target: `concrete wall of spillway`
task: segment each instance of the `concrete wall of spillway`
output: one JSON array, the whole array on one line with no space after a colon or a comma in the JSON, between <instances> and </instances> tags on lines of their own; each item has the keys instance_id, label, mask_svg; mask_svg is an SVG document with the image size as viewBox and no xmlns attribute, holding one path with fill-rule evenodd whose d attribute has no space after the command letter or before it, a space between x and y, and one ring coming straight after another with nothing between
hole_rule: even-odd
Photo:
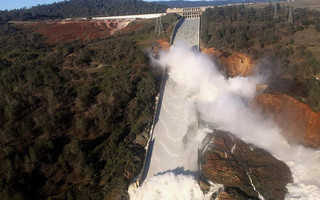
<instances>
[{"instance_id":1,"label":"concrete wall of spillway","mask_svg":"<svg viewBox=\"0 0 320 200\"><path fill-rule=\"evenodd\" d=\"M152 126L149 133L149 139L148 143L146 147L146 154L142 170L132 181L129 187L135 188L140 186L147 178L151 177L157 173L160 173L155 169L150 170L151 161L153 152L154 144L156 139L154 136L155 127L156 127L159 119L163 101L163 97L165 93L166 88L166 84L168 80L168 73L164 72L159 95L156 104L154 117ZM198 18L187 19L181 18L175 26L173 32L171 40L171 45L175 44L179 41L185 42L189 46L199 51L199 37L200 19ZM192 126L194 126L192 131L196 131L197 127L197 123Z\"/></svg>"},{"instance_id":2,"label":"concrete wall of spillway","mask_svg":"<svg viewBox=\"0 0 320 200\"><path fill-rule=\"evenodd\" d=\"M182 16L174 26L172 34L170 38L170 45L172 46L175 39L178 28L180 27L184 20L184 19Z\"/></svg>"},{"instance_id":3,"label":"concrete wall of spillway","mask_svg":"<svg viewBox=\"0 0 320 200\"><path fill-rule=\"evenodd\" d=\"M129 187L133 187L135 188L140 186L144 180L146 176L146 169L148 162L147 164L148 159L150 159L152 148L152 141L154 130L154 128L159 118L159 117L161 106L162 101L165 88L165 86L168 76L166 71L163 71L162 78L161 87L160 85L160 90L159 94L156 99L155 110L153 118L153 122L149 132L149 138L146 147L146 153L142 168L140 172L137 176L133 178L129 186Z\"/></svg>"}]
</instances>

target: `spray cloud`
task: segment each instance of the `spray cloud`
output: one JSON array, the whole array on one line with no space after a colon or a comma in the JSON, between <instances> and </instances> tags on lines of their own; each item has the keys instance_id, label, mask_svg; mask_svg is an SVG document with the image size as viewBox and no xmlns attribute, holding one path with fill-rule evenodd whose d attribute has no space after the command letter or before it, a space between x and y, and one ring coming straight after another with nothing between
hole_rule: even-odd
<instances>
[{"instance_id":1,"label":"spray cloud","mask_svg":"<svg viewBox=\"0 0 320 200\"><path fill-rule=\"evenodd\" d=\"M258 75L247 77L226 78L218 71L216 67L208 57L198 52L193 51L185 45L180 43L173 46L169 52L162 52L157 62L163 67L169 67L169 77L175 81L178 85L183 86L188 93L187 97L190 103L189 108L195 110L188 112L192 114L198 113L200 119L216 125L218 129L231 132L244 141L263 148L271 153L277 158L285 162L291 170L295 183L287 185L289 192L285 199L320 199L320 171L319 152L297 145L291 145L282 137L280 128L276 126L272 120L266 118L260 113L249 108L248 104L254 97L256 93L256 85L266 80L262 75ZM173 199L206 199L207 197L197 192L200 190L193 177L180 175L176 176L172 173L168 174L165 173L154 177L146 182L141 187L134 191L129 191L131 199L170 199L167 195L174 193ZM184 193L170 190L166 187L175 188L177 185L180 189L178 190L188 192L189 196ZM200 145L198 141L194 146L193 147ZM179 198L180 193L184 195Z\"/></svg>"}]
</instances>

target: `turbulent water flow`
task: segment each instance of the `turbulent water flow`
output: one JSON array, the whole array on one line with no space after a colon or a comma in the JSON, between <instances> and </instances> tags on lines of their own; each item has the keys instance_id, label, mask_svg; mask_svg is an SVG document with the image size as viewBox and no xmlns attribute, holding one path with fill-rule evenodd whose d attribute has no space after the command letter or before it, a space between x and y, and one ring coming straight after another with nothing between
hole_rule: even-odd
<instances>
[{"instance_id":1,"label":"turbulent water flow","mask_svg":"<svg viewBox=\"0 0 320 200\"><path fill-rule=\"evenodd\" d=\"M320 199L320 165L318 152L301 146L290 146L281 135L281 130L271 121L258 112L250 109L249 102L254 98L257 84L264 81L262 74L249 77L238 77L226 79L218 70L208 57L183 44L176 43L169 52L162 52L157 63L163 67L168 67L169 72L164 94L159 118L156 124L150 148L152 150L146 166L144 181L140 187L129 190L130 200L151 199L176 200L210 199L210 194L204 196L200 189L195 176L197 169L197 150L208 129L198 128L197 122L201 120L216 125L218 129L231 132L244 141L254 144L265 149L284 162L290 167L295 183L287 185L289 192L285 199L294 199L309 200ZM216 185L212 191L216 190L222 186Z\"/></svg>"},{"instance_id":2,"label":"turbulent water flow","mask_svg":"<svg viewBox=\"0 0 320 200\"><path fill-rule=\"evenodd\" d=\"M186 85L179 83L186 81L181 73L170 72L165 85L165 89L163 93L162 101L159 105L161 109L158 120L157 120L151 140L146 166L142 176L143 186L129 191L131 200L149 199L178 200L185 200L192 199L197 200L210 199L210 193L205 197L198 184L196 178L198 168L197 164L198 148L202 141L206 132L203 130L198 130L198 120L193 101L191 97L191 91L187 89ZM200 18L195 19L186 19L179 25L174 42L174 47L181 42L187 43L186 48L199 49L199 30ZM210 191L213 192L215 188Z\"/></svg>"},{"instance_id":3,"label":"turbulent water flow","mask_svg":"<svg viewBox=\"0 0 320 200\"><path fill-rule=\"evenodd\" d=\"M183 42L190 47L197 50L199 49L199 35L200 19L198 18L192 18L190 19L183 19L183 23L179 26L176 34L173 45L174 45L182 41Z\"/></svg>"},{"instance_id":4,"label":"turbulent water flow","mask_svg":"<svg viewBox=\"0 0 320 200\"><path fill-rule=\"evenodd\" d=\"M198 127L195 110L192 106L192 100L189 99L190 91L187 90L185 86L177 83L185 78L179 74L176 74L174 80L171 74L166 82L161 104L159 105L161 109L159 117L156 124L151 142L152 149L149 153L150 158L148 160L143 178L147 181L151 177L158 174L171 171L175 173L182 173L192 175L197 171L197 146L193 146L195 145L194 139L198 141L197 143L201 143L203 137L196 135ZM176 34L174 46L178 42L183 41L187 41L189 47L193 47L199 44L199 19L186 19L179 28Z\"/></svg>"}]
</instances>

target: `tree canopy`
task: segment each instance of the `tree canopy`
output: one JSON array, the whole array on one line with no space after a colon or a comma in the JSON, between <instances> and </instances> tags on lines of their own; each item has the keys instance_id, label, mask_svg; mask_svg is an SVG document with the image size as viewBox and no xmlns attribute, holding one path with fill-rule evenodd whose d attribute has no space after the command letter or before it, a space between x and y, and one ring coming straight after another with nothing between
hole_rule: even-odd
<instances>
[{"instance_id":1,"label":"tree canopy","mask_svg":"<svg viewBox=\"0 0 320 200\"><path fill-rule=\"evenodd\" d=\"M146 133L152 122L154 110L155 98L159 89L161 74L153 68L149 68L149 58L135 42L126 38L126 34L87 41L75 41L64 43L47 44L43 38L39 35L12 24L5 24L0 26L0 157L0 193L1 199L114 199L126 197L129 181L140 172L145 154L145 148L135 141L138 136Z\"/></svg>"},{"instance_id":2,"label":"tree canopy","mask_svg":"<svg viewBox=\"0 0 320 200\"><path fill-rule=\"evenodd\" d=\"M0 21L23 20L52 19L63 18L85 17L100 16L114 16L118 15L141 14L154 13L165 12L166 6L153 3L149 3L138 0L71 0L50 4L44 5L40 5L33 7L29 9L20 9L8 11L0 11Z\"/></svg>"}]
</instances>

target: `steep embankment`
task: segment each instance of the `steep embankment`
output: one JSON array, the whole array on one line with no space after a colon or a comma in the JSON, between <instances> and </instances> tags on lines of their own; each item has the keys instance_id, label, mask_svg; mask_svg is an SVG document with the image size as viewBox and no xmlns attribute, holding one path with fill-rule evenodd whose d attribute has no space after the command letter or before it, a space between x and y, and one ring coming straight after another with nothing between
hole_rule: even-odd
<instances>
[{"instance_id":1,"label":"steep embankment","mask_svg":"<svg viewBox=\"0 0 320 200\"><path fill-rule=\"evenodd\" d=\"M210 56L214 56L217 60L218 64L223 67L228 77L242 76L246 76L252 74L253 72L254 67L254 63L252 59L247 55L242 53L232 52L222 52L214 48L210 47L208 48L203 48L202 51Z\"/></svg>"},{"instance_id":2,"label":"steep embankment","mask_svg":"<svg viewBox=\"0 0 320 200\"><path fill-rule=\"evenodd\" d=\"M253 104L258 107L262 109L263 112L271 114L274 120L283 130L284 135L291 141L309 146L316 148L320 148L320 113L316 113L307 105L285 94L279 93L265 93L259 95L254 99Z\"/></svg>"},{"instance_id":3,"label":"steep embankment","mask_svg":"<svg viewBox=\"0 0 320 200\"><path fill-rule=\"evenodd\" d=\"M262 109L263 112L272 116L274 120L283 130L283 134L289 141L315 148L320 147L320 113L315 113L308 105L303 103L292 97L282 93L278 92L276 93L264 93L257 96L252 103L253 107L256 109ZM254 63L249 56L241 53L224 53L215 49L210 47L201 49L210 56L214 56L219 64L224 68L228 77L243 76L250 75L254 70Z\"/></svg>"}]
</instances>

